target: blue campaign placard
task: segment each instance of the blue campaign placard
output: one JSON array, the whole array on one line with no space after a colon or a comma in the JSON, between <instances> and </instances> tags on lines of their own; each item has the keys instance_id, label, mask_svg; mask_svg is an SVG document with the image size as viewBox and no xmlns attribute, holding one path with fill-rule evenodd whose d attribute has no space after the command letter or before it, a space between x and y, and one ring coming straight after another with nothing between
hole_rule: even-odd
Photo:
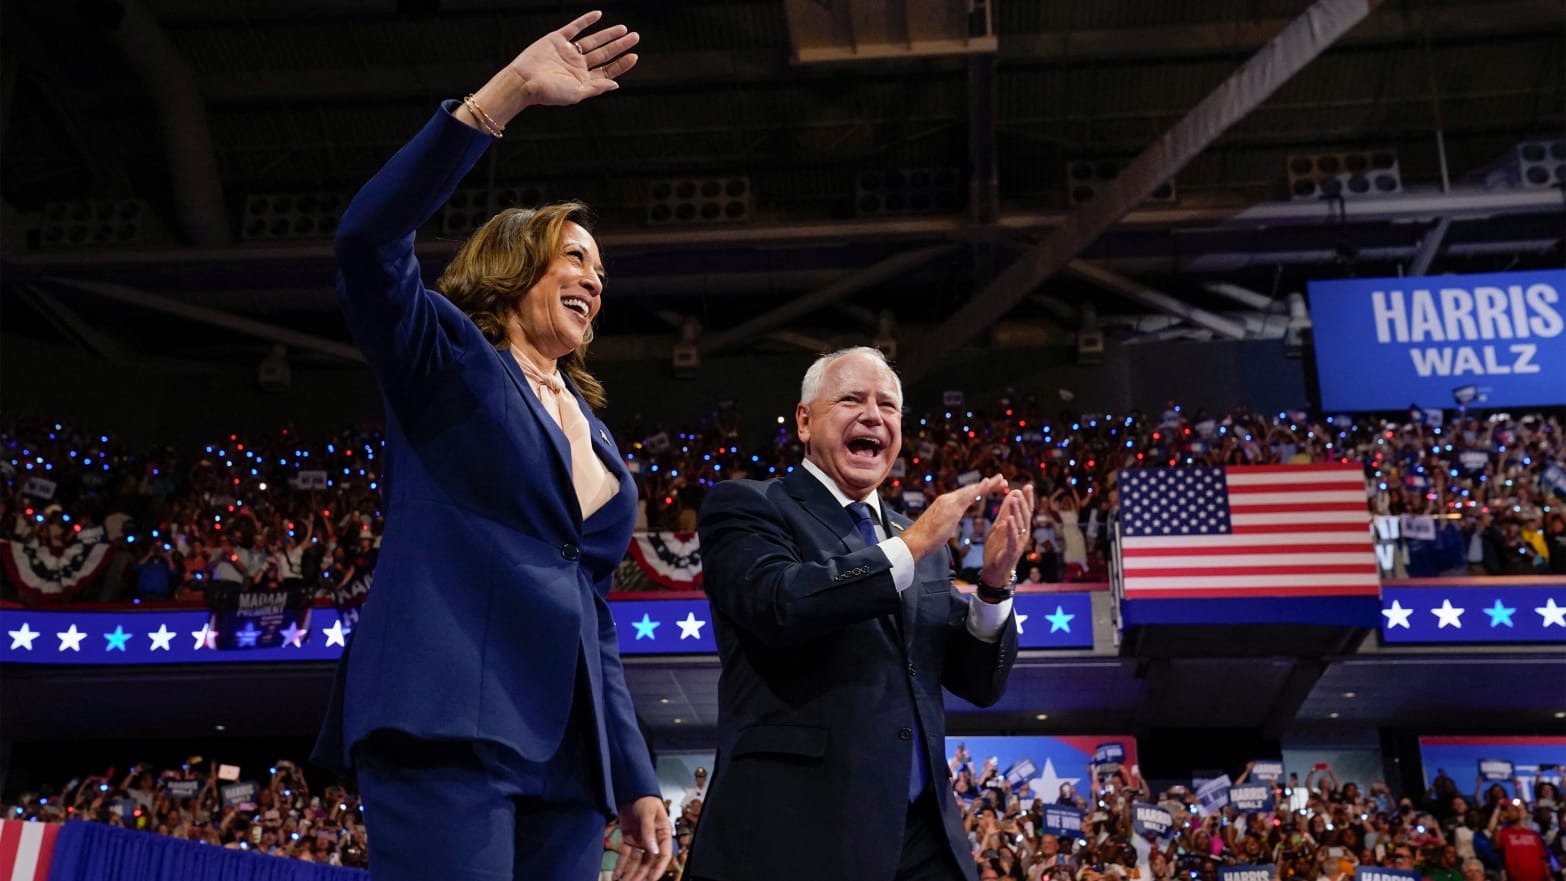
<instances>
[{"instance_id":1,"label":"blue campaign placard","mask_svg":"<svg viewBox=\"0 0 1566 881\"><path fill-rule=\"evenodd\" d=\"M1419 881L1422 877L1418 871L1392 869L1374 866L1361 865L1356 868L1355 881Z\"/></svg>"},{"instance_id":2,"label":"blue campaign placard","mask_svg":"<svg viewBox=\"0 0 1566 881\"><path fill-rule=\"evenodd\" d=\"M1273 808L1274 795L1272 785L1265 783L1247 783L1230 786L1228 792L1229 804L1242 813L1270 812Z\"/></svg>"},{"instance_id":3,"label":"blue campaign placard","mask_svg":"<svg viewBox=\"0 0 1566 881\"><path fill-rule=\"evenodd\" d=\"M1251 763L1251 777L1261 781L1276 782L1284 777L1284 768L1282 760L1256 760Z\"/></svg>"},{"instance_id":4,"label":"blue campaign placard","mask_svg":"<svg viewBox=\"0 0 1566 881\"><path fill-rule=\"evenodd\" d=\"M1509 644L1566 643L1566 584L1530 583L1525 580L1497 585L1454 579L1450 586L1426 587L1404 587L1387 584L1382 586L1380 631L1384 643L1478 643Z\"/></svg>"},{"instance_id":5,"label":"blue campaign placard","mask_svg":"<svg viewBox=\"0 0 1566 881\"><path fill-rule=\"evenodd\" d=\"M1173 817L1170 811L1158 806L1144 803L1136 802L1133 806L1133 833L1140 835L1151 835L1167 836L1173 828Z\"/></svg>"},{"instance_id":6,"label":"blue campaign placard","mask_svg":"<svg viewBox=\"0 0 1566 881\"><path fill-rule=\"evenodd\" d=\"M1457 389L1471 387L1472 404L1488 408L1561 405L1566 399L1566 305L1566 269L1447 276L1311 281L1308 286L1313 337L1323 408L1343 411L1396 410L1452 406Z\"/></svg>"},{"instance_id":7,"label":"blue campaign placard","mask_svg":"<svg viewBox=\"0 0 1566 881\"><path fill-rule=\"evenodd\" d=\"M1125 753L1123 744L1117 742L1101 744L1095 749L1094 758L1094 764L1118 764L1124 762Z\"/></svg>"},{"instance_id":8,"label":"blue campaign placard","mask_svg":"<svg viewBox=\"0 0 1566 881\"><path fill-rule=\"evenodd\" d=\"M1045 806L1041 826L1043 832L1061 837L1075 838L1081 836L1083 812L1070 806L1050 804Z\"/></svg>"},{"instance_id":9,"label":"blue campaign placard","mask_svg":"<svg viewBox=\"0 0 1566 881\"><path fill-rule=\"evenodd\" d=\"M1478 764L1479 774L1487 781L1495 782L1512 780L1514 773L1513 763L1509 760L1491 759L1479 759Z\"/></svg>"},{"instance_id":10,"label":"blue campaign placard","mask_svg":"<svg viewBox=\"0 0 1566 881\"><path fill-rule=\"evenodd\" d=\"M1243 864L1218 868L1219 881L1272 881L1275 873L1274 867L1270 865Z\"/></svg>"}]
</instances>

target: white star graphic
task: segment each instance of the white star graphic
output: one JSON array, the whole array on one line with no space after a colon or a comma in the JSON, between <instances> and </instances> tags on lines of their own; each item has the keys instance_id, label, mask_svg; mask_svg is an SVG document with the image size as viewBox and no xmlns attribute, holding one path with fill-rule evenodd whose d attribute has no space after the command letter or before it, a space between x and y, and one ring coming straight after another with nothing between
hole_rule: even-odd
<instances>
[{"instance_id":1,"label":"white star graphic","mask_svg":"<svg viewBox=\"0 0 1566 881\"><path fill-rule=\"evenodd\" d=\"M338 620L333 622L332 626L323 631L327 638L326 647L330 647L336 645L346 647L345 640L347 633L342 627L342 622Z\"/></svg>"},{"instance_id":2,"label":"white star graphic","mask_svg":"<svg viewBox=\"0 0 1566 881\"><path fill-rule=\"evenodd\" d=\"M20 630L7 631L12 638L11 650L22 648L29 651L33 650L32 641L41 633L31 630L28 622L23 622Z\"/></svg>"},{"instance_id":3,"label":"white star graphic","mask_svg":"<svg viewBox=\"0 0 1566 881\"><path fill-rule=\"evenodd\" d=\"M1029 616L1020 612L1016 612L1014 616L1016 620L1018 634L1020 635L1024 633L1023 624L1028 618Z\"/></svg>"},{"instance_id":4,"label":"white star graphic","mask_svg":"<svg viewBox=\"0 0 1566 881\"><path fill-rule=\"evenodd\" d=\"M302 640L308 632L308 629L299 629L296 622L290 622L289 627L280 633L285 646L291 645L295 647L302 647Z\"/></svg>"},{"instance_id":5,"label":"white star graphic","mask_svg":"<svg viewBox=\"0 0 1566 881\"><path fill-rule=\"evenodd\" d=\"M1382 614L1388 619L1387 630L1399 627L1410 629L1409 617L1414 610L1401 607L1399 601L1395 600L1390 608L1382 610Z\"/></svg>"},{"instance_id":6,"label":"white star graphic","mask_svg":"<svg viewBox=\"0 0 1566 881\"><path fill-rule=\"evenodd\" d=\"M674 622L681 628L681 634L680 639L693 638L699 639L701 635L701 628L707 624L706 621L695 619L694 612L689 612L686 619Z\"/></svg>"},{"instance_id":7,"label":"white star graphic","mask_svg":"<svg viewBox=\"0 0 1566 881\"><path fill-rule=\"evenodd\" d=\"M1441 608L1430 610L1435 615L1439 618L1438 630L1449 626L1459 629L1462 627L1460 617L1466 609L1460 608L1454 608L1451 604L1449 599L1445 599Z\"/></svg>"},{"instance_id":8,"label":"white star graphic","mask_svg":"<svg viewBox=\"0 0 1566 881\"><path fill-rule=\"evenodd\" d=\"M194 650L199 650L203 648L214 648L218 632L210 628L210 622L206 622L200 631L193 631L191 634L195 641L193 647Z\"/></svg>"},{"instance_id":9,"label":"white star graphic","mask_svg":"<svg viewBox=\"0 0 1566 881\"><path fill-rule=\"evenodd\" d=\"M80 649L79 644L84 637L89 634L77 630L76 625L72 623L67 632L58 632L56 634L60 641L59 651L64 652L68 647L71 651L79 653Z\"/></svg>"},{"instance_id":10,"label":"white star graphic","mask_svg":"<svg viewBox=\"0 0 1566 881\"><path fill-rule=\"evenodd\" d=\"M169 630L165 624L160 624L160 628L157 632L145 634L151 639L151 651L161 650L170 651L171 649L170 642L177 632Z\"/></svg>"},{"instance_id":11,"label":"white star graphic","mask_svg":"<svg viewBox=\"0 0 1566 881\"><path fill-rule=\"evenodd\" d=\"M1081 778L1066 778L1058 776L1051 758L1047 758L1041 776L1030 781L1030 787L1035 796L1045 798L1047 802L1058 796L1061 785L1069 783L1075 788Z\"/></svg>"},{"instance_id":12,"label":"white star graphic","mask_svg":"<svg viewBox=\"0 0 1566 881\"><path fill-rule=\"evenodd\" d=\"M1547 600L1547 604L1543 607L1536 607L1535 611L1543 618L1543 628L1555 625L1566 627L1566 607L1558 606L1553 597Z\"/></svg>"}]
</instances>

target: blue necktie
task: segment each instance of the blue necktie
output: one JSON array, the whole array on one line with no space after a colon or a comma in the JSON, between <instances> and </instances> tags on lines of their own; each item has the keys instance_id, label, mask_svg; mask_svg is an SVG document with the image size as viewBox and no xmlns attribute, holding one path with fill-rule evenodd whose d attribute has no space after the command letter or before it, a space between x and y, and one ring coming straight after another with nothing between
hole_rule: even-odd
<instances>
[{"instance_id":1,"label":"blue necktie","mask_svg":"<svg viewBox=\"0 0 1566 881\"><path fill-rule=\"evenodd\" d=\"M915 801L928 784L928 773L925 740L917 711L914 711L912 731L913 747L911 754L911 773L908 794L909 801ZM853 502L846 506L848 510L855 519L858 532L868 546L875 546L881 541L876 532L876 518L870 505L862 502Z\"/></svg>"},{"instance_id":2,"label":"blue necktie","mask_svg":"<svg viewBox=\"0 0 1566 881\"><path fill-rule=\"evenodd\" d=\"M858 531L867 546L875 546L881 541L876 532L876 520L871 507L865 502L853 502L847 505L847 509L855 519Z\"/></svg>"}]
</instances>

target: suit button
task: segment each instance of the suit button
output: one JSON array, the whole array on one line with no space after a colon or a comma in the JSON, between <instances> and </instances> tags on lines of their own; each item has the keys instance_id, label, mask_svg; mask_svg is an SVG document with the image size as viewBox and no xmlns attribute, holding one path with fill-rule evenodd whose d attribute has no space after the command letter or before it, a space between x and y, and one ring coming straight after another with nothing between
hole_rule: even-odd
<instances>
[{"instance_id":1,"label":"suit button","mask_svg":"<svg viewBox=\"0 0 1566 881\"><path fill-rule=\"evenodd\" d=\"M899 730L898 735L899 739L906 742L911 740L912 736L912 729L908 727L904 727Z\"/></svg>"},{"instance_id":2,"label":"suit button","mask_svg":"<svg viewBox=\"0 0 1566 881\"><path fill-rule=\"evenodd\" d=\"M578 546L572 543L565 543L560 546L560 553L564 559L572 561L579 559L580 553Z\"/></svg>"},{"instance_id":3,"label":"suit button","mask_svg":"<svg viewBox=\"0 0 1566 881\"><path fill-rule=\"evenodd\" d=\"M910 676L913 677L917 675L917 671L914 664L910 663L907 667L907 671Z\"/></svg>"}]
</instances>

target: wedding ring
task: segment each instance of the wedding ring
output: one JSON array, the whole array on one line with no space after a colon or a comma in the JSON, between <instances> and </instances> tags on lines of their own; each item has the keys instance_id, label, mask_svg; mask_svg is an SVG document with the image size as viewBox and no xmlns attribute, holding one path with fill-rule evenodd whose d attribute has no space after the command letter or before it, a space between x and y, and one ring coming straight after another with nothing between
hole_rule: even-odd
<instances>
[{"instance_id":1,"label":"wedding ring","mask_svg":"<svg viewBox=\"0 0 1566 881\"><path fill-rule=\"evenodd\" d=\"M572 43L578 51L580 55L585 55L586 51L584 47L579 43Z\"/></svg>"}]
</instances>

